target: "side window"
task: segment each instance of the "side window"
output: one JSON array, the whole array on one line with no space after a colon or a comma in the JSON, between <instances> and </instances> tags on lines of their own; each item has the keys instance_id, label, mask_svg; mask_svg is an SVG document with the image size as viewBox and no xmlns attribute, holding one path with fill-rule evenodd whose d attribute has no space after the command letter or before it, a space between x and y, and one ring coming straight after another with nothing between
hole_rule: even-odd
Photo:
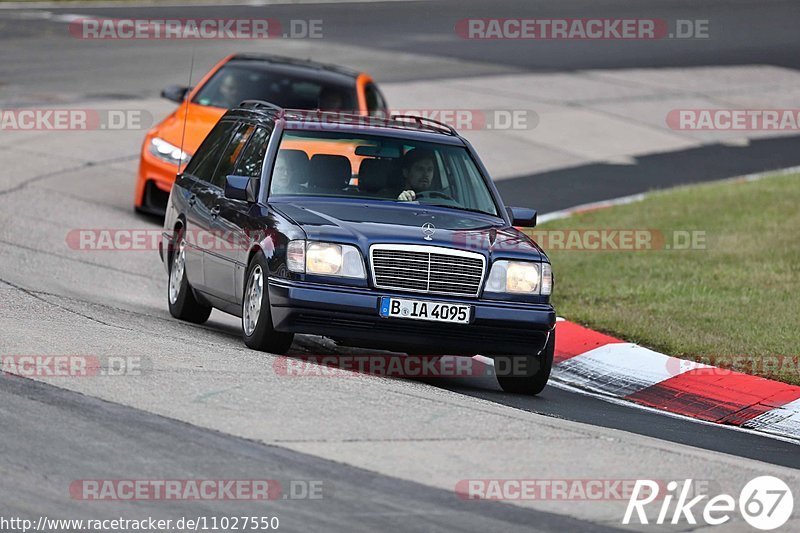
<instances>
[{"instance_id":1,"label":"side window","mask_svg":"<svg viewBox=\"0 0 800 533\"><path fill-rule=\"evenodd\" d=\"M241 124L232 136L230 142L221 154L220 160L211 180L211 184L224 189L226 176L233 174L233 169L249 138L256 126L249 124Z\"/></svg>"},{"instance_id":2,"label":"side window","mask_svg":"<svg viewBox=\"0 0 800 533\"><path fill-rule=\"evenodd\" d=\"M233 173L240 176L245 176L253 178L260 178L269 139L271 133L269 129L262 127L257 127L252 135L237 164L236 169Z\"/></svg>"},{"instance_id":3,"label":"side window","mask_svg":"<svg viewBox=\"0 0 800 533\"><path fill-rule=\"evenodd\" d=\"M385 117L386 113L386 102L378 88L373 83L369 83L364 87L368 113L371 116Z\"/></svg>"},{"instance_id":4,"label":"side window","mask_svg":"<svg viewBox=\"0 0 800 533\"><path fill-rule=\"evenodd\" d=\"M222 151L227 145L231 133L236 126L236 122L219 122L211 131L191 159L185 170L186 174L194 176L203 181L210 182Z\"/></svg>"}]
</instances>

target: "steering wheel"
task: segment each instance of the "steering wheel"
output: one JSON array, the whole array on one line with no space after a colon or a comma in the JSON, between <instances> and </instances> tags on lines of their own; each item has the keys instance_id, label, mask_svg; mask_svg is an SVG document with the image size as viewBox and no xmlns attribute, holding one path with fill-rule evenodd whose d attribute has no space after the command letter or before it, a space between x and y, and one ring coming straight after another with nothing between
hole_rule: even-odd
<instances>
[{"instance_id":1,"label":"steering wheel","mask_svg":"<svg viewBox=\"0 0 800 533\"><path fill-rule=\"evenodd\" d=\"M456 200L452 197L443 192L437 191L422 191L415 194L416 199L423 198L421 199L430 198L428 199L439 198L449 200L455 202Z\"/></svg>"}]
</instances>

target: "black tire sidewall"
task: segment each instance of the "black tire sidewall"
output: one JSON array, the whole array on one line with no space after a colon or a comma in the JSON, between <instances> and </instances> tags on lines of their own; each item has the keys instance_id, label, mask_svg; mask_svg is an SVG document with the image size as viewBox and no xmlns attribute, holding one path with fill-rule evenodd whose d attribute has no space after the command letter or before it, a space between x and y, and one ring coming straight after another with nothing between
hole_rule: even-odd
<instances>
[{"instance_id":1,"label":"black tire sidewall","mask_svg":"<svg viewBox=\"0 0 800 533\"><path fill-rule=\"evenodd\" d=\"M274 353L284 353L291 345L294 334L275 331L273 326L269 298L268 280L269 268L263 252L259 251L253 257L248 265L247 272L243 286L242 307L242 334L246 345L252 349ZM261 266L263 279L263 287L261 299L261 306L258 319L252 335L247 335L244 324L244 307L246 303L246 295L248 291L251 277L256 265Z\"/></svg>"},{"instance_id":2,"label":"black tire sidewall","mask_svg":"<svg viewBox=\"0 0 800 533\"><path fill-rule=\"evenodd\" d=\"M178 252L180 242L183 237L183 230L179 230L175 235L175 238L171 246L172 250L168 255L169 260L167 293L169 308L172 315L179 318L185 312L187 295L190 289L188 283L185 264L183 274L179 284L179 292L174 305L169 298L170 282L172 275L172 271L174 267L175 256Z\"/></svg>"},{"instance_id":3,"label":"black tire sidewall","mask_svg":"<svg viewBox=\"0 0 800 533\"><path fill-rule=\"evenodd\" d=\"M539 355L531 356L518 356L528 358L527 365L534 361L539 367L537 371L524 377L496 375L498 381L505 392L533 395L539 394L545 387L549 379L552 368L554 358L555 338L555 328L548 334L548 340L543 350Z\"/></svg>"},{"instance_id":4,"label":"black tire sidewall","mask_svg":"<svg viewBox=\"0 0 800 533\"><path fill-rule=\"evenodd\" d=\"M169 285L174 264L175 255L178 251L179 243L183 237L184 231L182 227L176 233L167 255L169 259L167 291L167 297L170 314L176 318L198 324L203 323L209 318L212 308L199 302L195 296L193 290L188 281L186 264L184 262L184 269L182 277L179 284L179 292L174 304L170 301L169 294Z\"/></svg>"}]
</instances>

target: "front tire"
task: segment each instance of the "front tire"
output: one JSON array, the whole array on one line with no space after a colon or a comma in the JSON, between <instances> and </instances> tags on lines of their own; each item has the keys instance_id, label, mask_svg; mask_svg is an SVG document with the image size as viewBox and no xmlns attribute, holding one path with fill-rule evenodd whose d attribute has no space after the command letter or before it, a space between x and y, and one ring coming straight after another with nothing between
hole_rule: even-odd
<instances>
[{"instance_id":1,"label":"front tire","mask_svg":"<svg viewBox=\"0 0 800 533\"><path fill-rule=\"evenodd\" d=\"M273 327L269 302L267 274L269 270L266 260L262 252L258 252L253 258L248 268L242 304L242 327L244 342L249 348L276 354L285 354L292 345L294 334L275 331Z\"/></svg>"},{"instance_id":2,"label":"front tire","mask_svg":"<svg viewBox=\"0 0 800 533\"><path fill-rule=\"evenodd\" d=\"M525 375L521 376L511 375L500 375L498 372L497 379L504 392L529 395L536 395L542 392L548 382L553 363L555 344L555 328L550 333L546 346L539 355L513 356L503 356L504 360L511 363L511 367L504 369L512 374L517 366L521 366ZM496 357L495 362L496 369L498 362Z\"/></svg>"},{"instance_id":3,"label":"front tire","mask_svg":"<svg viewBox=\"0 0 800 533\"><path fill-rule=\"evenodd\" d=\"M212 308L198 301L188 281L186 273L185 253L186 243L182 229L177 232L175 240L176 244L170 258L168 289L168 301L170 314L176 318L193 323L200 324L206 322L210 315Z\"/></svg>"}]
</instances>

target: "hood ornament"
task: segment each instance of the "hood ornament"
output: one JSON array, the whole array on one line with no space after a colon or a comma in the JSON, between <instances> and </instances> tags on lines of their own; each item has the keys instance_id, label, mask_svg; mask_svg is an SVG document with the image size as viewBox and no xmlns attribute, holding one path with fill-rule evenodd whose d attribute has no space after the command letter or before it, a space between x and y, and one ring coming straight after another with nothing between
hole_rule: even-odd
<instances>
[{"instance_id":1,"label":"hood ornament","mask_svg":"<svg viewBox=\"0 0 800 533\"><path fill-rule=\"evenodd\" d=\"M434 225L429 222L422 225L422 231L424 236L424 240L431 241L434 234L436 230Z\"/></svg>"}]
</instances>

